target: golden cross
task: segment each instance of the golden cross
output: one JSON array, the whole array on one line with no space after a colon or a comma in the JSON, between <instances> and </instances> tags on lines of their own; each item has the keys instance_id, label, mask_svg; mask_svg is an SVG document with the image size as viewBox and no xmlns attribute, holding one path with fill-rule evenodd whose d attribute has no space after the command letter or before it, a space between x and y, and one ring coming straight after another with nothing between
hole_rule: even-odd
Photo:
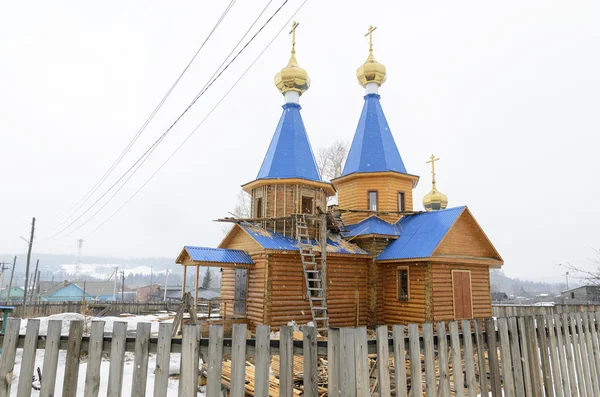
<instances>
[{"instance_id":1,"label":"golden cross","mask_svg":"<svg viewBox=\"0 0 600 397\"><path fill-rule=\"evenodd\" d=\"M299 22L294 21L292 24L292 28L289 34L292 34L292 52L295 53L296 35L296 30L299 25Z\"/></svg>"},{"instance_id":2,"label":"golden cross","mask_svg":"<svg viewBox=\"0 0 600 397\"><path fill-rule=\"evenodd\" d=\"M430 156L430 160L426 161L426 163L431 163L432 171L433 184L435 185L435 164L434 166L435 161L439 161L440 159L435 157L433 154Z\"/></svg>"},{"instance_id":3,"label":"golden cross","mask_svg":"<svg viewBox=\"0 0 600 397\"><path fill-rule=\"evenodd\" d=\"M372 50L373 43L372 40L372 34L377 28L378 27L369 26L368 31L365 35L366 36L364 37L369 36L369 47L371 52Z\"/></svg>"}]
</instances>

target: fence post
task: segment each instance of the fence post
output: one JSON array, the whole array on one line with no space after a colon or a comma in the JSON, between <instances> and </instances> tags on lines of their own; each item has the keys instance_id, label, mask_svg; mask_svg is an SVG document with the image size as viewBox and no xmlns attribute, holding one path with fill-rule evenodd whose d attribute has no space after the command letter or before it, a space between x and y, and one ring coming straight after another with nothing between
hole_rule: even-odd
<instances>
[{"instance_id":1,"label":"fence post","mask_svg":"<svg viewBox=\"0 0 600 397\"><path fill-rule=\"evenodd\" d=\"M77 387L80 359L80 354L83 332L83 321L79 320L73 320L70 324L65 370L62 397L76 397L77 393Z\"/></svg>"},{"instance_id":2,"label":"fence post","mask_svg":"<svg viewBox=\"0 0 600 397\"><path fill-rule=\"evenodd\" d=\"M436 384L435 361L433 338L433 327L432 323L425 323L422 325L423 337L424 363L425 371L426 391L427 395L436 395Z\"/></svg>"},{"instance_id":3,"label":"fence post","mask_svg":"<svg viewBox=\"0 0 600 397\"><path fill-rule=\"evenodd\" d=\"M396 389L396 396L401 397L407 397L406 361L405 352L405 327L402 325L393 325L392 329L393 331L394 361Z\"/></svg>"},{"instance_id":4,"label":"fence post","mask_svg":"<svg viewBox=\"0 0 600 397\"><path fill-rule=\"evenodd\" d=\"M289 326L280 326L280 349L279 347L280 354L280 397L293 397L293 328Z\"/></svg>"},{"instance_id":5,"label":"fence post","mask_svg":"<svg viewBox=\"0 0 600 397\"><path fill-rule=\"evenodd\" d=\"M356 329L355 336L355 348L356 370L356 385L357 395L370 395L369 384L369 368L368 351L366 327L360 327ZM379 335L379 328L377 331L377 341L378 353L380 344ZM379 358L378 360L377 367L379 372ZM389 383L389 376L388 381Z\"/></svg>"},{"instance_id":6,"label":"fence post","mask_svg":"<svg viewBox=\"0 0 600 397\"><path fill-rule=\"evenodd\" d=\"M123 322L113 322L113 331L111 343L110 361L107 396L110 397L120 397L122 393L124 359L126 344L127 323Z\"/></svg>"},{"instance_id":7,"label":"fence post","mask_svg":"<svg viewBox=\"0 0 600 397\"><path fill-rule=\"evenodd\" d=\"M412 397L422 397L423 394L422 385L421 352L420 345L418 324L409 324L408 328L409 344L410 367L411 375L411 385Z\"/></svg>"},{"instance_id":8,"label":"fence post","mask_svg":"<svg viewBox=\"0 0 600 397\"><path fill-rule=\"evenodd\" d=\"M146 392L148 368L148 358L151 327L151 323L138 323L137 325L135 342L134 361L134 368L131 395L133 397L145 397Z\"/></svg>"},{"instance_id":9,"label":"fence post","mask_svg":"<svg viewBox=\"0 0 600 397\"><path fill-rule=\"evenodd\" d=\"M156 397L166 397L168 388L168 383L170 364L170 358L172 337L173 325L172 323L161 323L159 327L159 332L157 344L156 363L155 372L154 395Z\"/></svg>"},{"instance_id":10,"label":"fence post","mask_svg":"<svg viewBox=\"0 0 600 397\"><path fill-rule=\"evenodd\" d=\"M460 340L458 330L458 324L455 320L448 323L450 335L452 368L453 372L453 378L455 390L455 397L464 397L464 378L462 366L461 351Z\"/></svg>"},{"instance_id":11,"label":"fence post","mask_svg":"<svg viewBox=\"0 0 600 397\"><path fill-rule=\"evenodd\" d=\"M223 353L224 324L211 324L209 330L209 343L207 365L207 376L206 397L221 397L221 392L222 361Z\"/></svg>"},{"instance_id":12,"label":"fence post","mask_svg":"<svg viewBox=\"0 0 600 397\"><path fill-rule=\"evenodd\" d=\"M255 396L258 397L268 397L269 389L269 375L270 353L270 346L269 341L270 327L267 325L258 325L256 328L255 351Z\"/></svg>"},{"instance_id":13,"label":"fence post","mask_svg":"<svg viewBox=\"0 0 600 397\"><path fill-rule=\"evenodd\" d=\"M50 320L48 324L44 356L40 397L50 397L55 395L55 388L57 368L60 341L62 324L62 320Z\"/></svg>"},{"instance_id":14,"label":"fence post","mask_svg":"<svg viewBox=\"0 0 600 397\"><path fill-rule=\"evenodd\" d=\"M500 348L503 380L505 397L515 397L514 379L512 371L512 367L510 351L510 344L508 332L508 325L507 318L498 318L498 328L500 339Z\"/></svg>"},{"instance_id":15,"label":"fence post","mask_svg":"<svg viewBox=\"0 0 600 397\"><path fill-rule=\"evenodd\" d=\"M485 320L486 336L488 348L488 356L490 372L490 389L493 397L498 397L502 396L498 356L498 352L496 327L494 318L489 318Z\"/></svg>"},{"instance_id":16,"label":"fence post","mask_svg":"<svg viewBox=\"0 0 600 397\"><path fill-rule=\"evenodd\" d=\"M303 326L303 354L304 372L303 376L304 386L304 396L311 397L318 397L318 387L317 368L318 362L316 340L316 328L313 326Z\"/></svg>"},{"instance_id":17,"label":"fence post","mask_svg":"<svg viewBox=\"0 0 600 397\"><path fill-rule=\"evenodd\" d=\"M517 319L518 327L518 336L520 343L522 362L524 383L525 395L528 396L532 396L533 392L530 365L529 360L529 356L527 339L527 335L525 329L525 321L524 317L520 317Z\"/></svg>"},{"instance_id":18,"label":"fence post","mask_svg":"<svg viewBox=\"0 0 600 397\"><path fill-rule=\"evenodd\" d=\"M100 381L100 372L103 346L104 321L93 321L91 325L91 332L88 349L88 356L84 390L84 397L97 397L99 393Z\"/></svg>"},{"instance_id":19,"label":"fence post","mask_svg":"<svg viewBox=\"0 0 600 397\"><path fill-rule=\"evenodd\" d=\"M185 324L183 327L181 349L181 364L179 384L179 397L193 397L197 396L198 380L198 374L195 368L197 368L199 357L198 330L197 326L193 324Z\"/></svg>"},{"instance_id":20,"label":"fence post","mask_svg":"<svg viewBox=\"0 0 600 397\"><path fill-rule=\"evenodd\" d=\"M9 318L7 327L5 331L2 352L0 359L0 397L9 397L11 388L13 371L15 362L16 352L19 337L20 325L20 319L16 318Z\"/></svg>"},{"instance_id":21,"label":"fence post","mask_svg":"<svg viewBox=\"0 0 600 397\"><path fill-rule=\"evenodd\" d=\"M340 396L356 396L355 352L355 334L353 328L340 328L340 378L339 376L340 392Z\"/></svg>"},{"instance_id":22,"label":"fence post","mask_svg":"<svg viewBox=\"0 0 600 397\"><path fill-rule=\"evenodd\" d=\"M474 319L474 328L476 340L476 344L478 363L479 379L481 394L485 396L488 392L487 373L485 358L485 344L483 336L482 323L482 319ZM442 367L440 363L440 379L442 372ZM439 330L438 331L438 341L440 337ZM440 348L441 350L441 344L439 344ZM440 355L440 361L441 359L441 353Z\"/></svg>"},{"instance_id":23,"label":"fence post","mask_svg":"<svg viewBox=\"0 0 600 397\"><path fill-rule=\"evenodd\" d=\"M339 396L340 390L339 378L340 376L340 333L339 329L329 328L328 333L328 372L328 396Z\"/></svg>"},{"instance_id":24,"label":"fence post","mask_svg":"<svg viewBox=\"0 0 600 397\"><path fill-rule=\"evenodd\" d=\"M515 392L517 396L524 396L525 392L522 354L520 350L518 333L517 326L517 319L514 317L510 317L508 320L511 344L510 342L511 353L514 375L515 388Z\"/></svg>"},{"instance_id":25,"label":"fence post","mask_svg":"<svg viewBox=\"0 0 600 397\"><path fill-rule=\"evenodd\" d=\"M244 397L245 393L245 380L246 358L246 331L247 325L242 323L243 324L233 324L232 340L231 375L231 397Z\"/></svg>"}]
</instances>

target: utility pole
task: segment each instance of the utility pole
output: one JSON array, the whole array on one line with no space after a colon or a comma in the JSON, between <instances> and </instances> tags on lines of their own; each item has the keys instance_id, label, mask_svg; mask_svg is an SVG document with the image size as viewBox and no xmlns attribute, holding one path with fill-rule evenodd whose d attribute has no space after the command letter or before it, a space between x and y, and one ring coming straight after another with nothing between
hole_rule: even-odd
<instances>
[{"instance_id":1,"label":"utility pole","mask_svg":"<svg viewBox=\"0 0 600 397\"><path fill-rule=\"evenodd\" d=\"M82 251L84 240L82 239L78 239L77 242L77 246L78 250L77 253L77 257L76 272L75 279L77 279L80 277L81 267L82 262L81 261Z\"/></svg>"},{"instance_id":2,"label":"utility pole","mask_svg":"<svg viewBox=\"0 0 600 397\"><path fill-rule=\"evenodd\" d=\"M566 290L570 290L569 289L568 279L569 274L568 270L565 274L566 280Z\"/></svg>"},{"instance_id":3,"label":"utility pole","mask_svg":"<svg viewBox=\"0 0 600 397\"><path fill-rule=\"evenodd\" d=\"M10 301L10 296L11 292L15 266L16 264L17 256L14 257L10 280L8 288L7 300Z\"/></svg>"},{"instance_id":4,"label":"utility pole","mask_svg":"<svg viewBox=\"0 0 600 397\"><path fill-rule=\"evenodd\" d=\"M122 289L121 293L122 297L122 302L124 302L124 296L125 280L124 271L121 271L122 277Z\"/></svg>"},{"instance_id":5,"label":"utility pole","mask_svg":"<svg viewBox=\"0 0 600 397\"><path fill-rule=\"evenodd\" d=\"M36 289L36 284L38 272L39 262L39 258L36 262L36 265L35 270L33 276L31 292L29 301L32 303L34 302L34 297Z\"/></svg>"},{"instance_id":6,"label":"utility pole","mask_svg":"<svg viewBox=\"0 0 600 397\"><path fill-rule=\"evenodd\" d=\"M168 279L169 271L167 268L166 273L165 288L164 292L164 296L163 301L166 302L167 291L168 285Z\"/></svg>"},{"instance_id":7,"label":"utility pole","mask_svg":"<svg viewBox=\"0 0 600 397\"><path fill-rule=\"evenodd\" d=\"M25 285L23 301L23 308L26 309L27 301L27 291L29 279L29 273L31 254L34 236L35 228L35 217L32 218L31 231L30 238L28 242L28 250L26 264Z\"/></svg>"},{"instance_id":8,"label":"utility pole","mask_svg":"<svg viewBox=\"0 0 600 397\"><path fill-rule=\"evenodd\" d=\"M8 268L9 262L0 262L1 269L0 278L0 289L1 289L3 285L4 279L5 270L9 269Z\"/></svg>"}]
</instances>

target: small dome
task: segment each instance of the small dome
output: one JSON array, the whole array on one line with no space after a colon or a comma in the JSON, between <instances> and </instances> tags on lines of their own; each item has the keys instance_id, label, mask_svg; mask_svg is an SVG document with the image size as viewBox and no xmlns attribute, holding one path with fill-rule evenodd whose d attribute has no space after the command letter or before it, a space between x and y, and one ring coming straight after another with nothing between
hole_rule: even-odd
<instances>
[{"instance_id":1,"label":"small dome","mask_svg":"<svg viewBox=\"0 0 600 397\"><path fill-rule=\"evenodd\" d=\"M382 64L376 61L373 55L372 47L370 48L368 57L365 63L358 68L356 74L360 84L364 87L370 83L375 83L381 86L386 80L386 67Z\"/></svg>"},{"instance_id":2,"label":"small dome","mask_svg":"<svg viewBox=\"0 0 600 397\"><path fill-rule=\"evenodd\" d=\"M424 196L423 200L423 204L426 211L442 210L446 208L448 204L448 199L446 195L438 191L434 185L432 189L428 194Z\"/></svg>"},{"instance_id":3,"label":"small dome","mask_svg":"<svg viewBox=\"0 0 600 397\"><path fill-rule=\"evenodd\" d=\"M288 91L296 91L301 95L308 90L310 84L310 80L306 71L298 66L295 56L295 49L292 49L292 53L288 65L275 75L274 81L277 88L283 94Z\"/></svg>"}]
</instances>

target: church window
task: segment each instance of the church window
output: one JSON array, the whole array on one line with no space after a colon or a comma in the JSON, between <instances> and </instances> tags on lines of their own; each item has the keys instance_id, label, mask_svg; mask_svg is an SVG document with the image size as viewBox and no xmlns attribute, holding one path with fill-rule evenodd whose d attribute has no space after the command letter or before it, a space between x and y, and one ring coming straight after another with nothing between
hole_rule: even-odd
<instances>
[{"instance_id":1,"label":"church window","mask_svg":"<svg viewBox=\"0 0 600 397\"><path fill-rule=\"evenodd\" d=\"M312 214L313 212L313 198L309 197L302 197L302 213L305 214Z\"/></svg>"},{"instance_id":2,"label":"church window","mask_svg":"<svg viewBox=\"0 0 600 397\"><path fill-rule=\"evenodd\" d=\"M377 211L378 203L378 192L376 191L370 191L368 192L369 206L369 210L372 211Z\"/></svg>"},{"instance_id":3,"label":"church window","mask_svg":"<svg viewBox=\"0 0 600 397\"><path fill-rule=\"evenodd\" d=\"M405 193L403 192L398 192L398 211L400 212L404 212L405 210Z\"/></svg>"},{"instance_id":4,"label":"church window","mask_svg":"<svg viewBox=\"0 0 600 397\"><path fill-rule=\"evenodd\" d=\"M256 217L262 217L263 208L262 207L262 198L257 198L256 201Z\"/></svg>"},{"instance_id":5,"label":"church window","mask_svg":"<svg viewBox=\"0 0 600 397\"><path fill-rule=\"evenodd\" d=\"M409 270L406 268L397 268L397 296L398 300L403 301L407 301L409 298Z\"/></svg>"}]
</instances>

